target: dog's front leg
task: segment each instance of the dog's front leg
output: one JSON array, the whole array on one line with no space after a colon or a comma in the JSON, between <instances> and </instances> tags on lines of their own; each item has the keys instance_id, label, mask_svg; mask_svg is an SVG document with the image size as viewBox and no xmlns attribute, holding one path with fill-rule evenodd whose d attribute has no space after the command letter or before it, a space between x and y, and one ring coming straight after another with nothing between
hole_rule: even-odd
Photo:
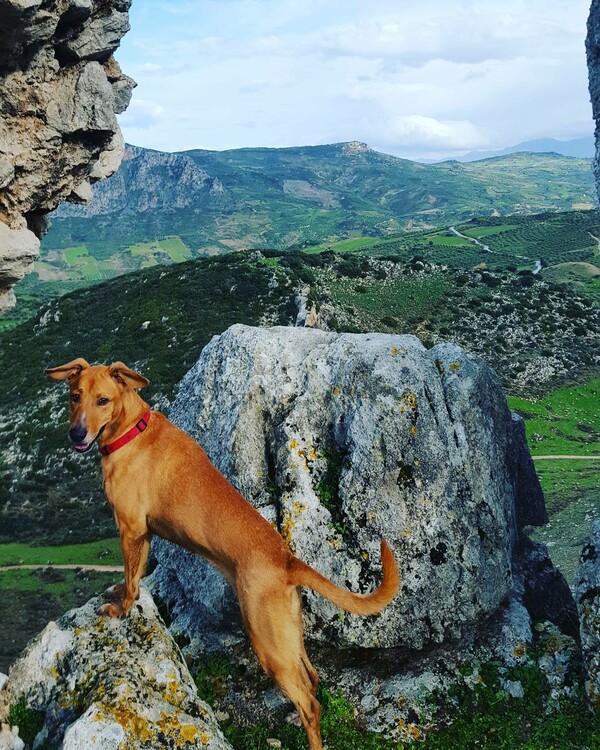
<instances>
[{"instance_id":1,"label":"dog's front leg","mask_svg":"<svg viewBox=\"0 0 600 750\"><path fill-rule=\"evenodd\" d=\"M140 580L145 571L150 547L151 534L147 531L135 534L130 527L120 527L120 540L124 564L125 582L123 589L123 597L121 602L104 604L100 609L100 613L112 617L119 617L127 614L138 597Z\"/></svg>"}]
</instances>

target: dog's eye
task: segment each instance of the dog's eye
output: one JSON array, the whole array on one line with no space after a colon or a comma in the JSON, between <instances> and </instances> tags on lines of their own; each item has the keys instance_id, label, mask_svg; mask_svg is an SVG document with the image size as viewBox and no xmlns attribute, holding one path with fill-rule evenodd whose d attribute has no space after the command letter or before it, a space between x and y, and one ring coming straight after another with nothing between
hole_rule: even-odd
<instances>
[{"instance_id":1,"label":"dog's eye","mask_svg":"<svg viewBox=\"0 0 600 750\"><path fill-rule=\"evenodd\" d=\"M75 393L71 394L71 401L75 403L77 403L80 399L80 394L78 393Z\"/></svg>"},{"instance_id":2,"label":"dog's eye","mask_svg":"<svg viewBox=\"0 0 600 750\"><path fill-rule=\"evenodd\" d=\"M105 397L102 397L98 399L97 404L99 406L103 406L109 403L109 399Z\"/></svg>"}]
</instances>

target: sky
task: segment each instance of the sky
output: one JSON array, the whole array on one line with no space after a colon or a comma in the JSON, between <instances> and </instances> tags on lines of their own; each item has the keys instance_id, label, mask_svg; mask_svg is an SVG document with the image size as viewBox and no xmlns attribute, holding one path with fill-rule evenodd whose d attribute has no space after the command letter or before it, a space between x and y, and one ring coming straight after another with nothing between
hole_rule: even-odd
<instances>
[{"instance_id":1,"label":"sky","mask_svg":"<svg viewBox=\"0 0 600 750\"><path fill-rule=\"evenodd\" d=\"M449 0L134 0L130 13L131 28L116 55L124 71L138 82L130 107L119 119L127 142L165 151L311 145L357 140L383 152L414 159L441 159L480 149L497 149L542 136L568 140L593 133L584 46L589 0L483 0L476 2Z\"/></svg>"}]
</instances>

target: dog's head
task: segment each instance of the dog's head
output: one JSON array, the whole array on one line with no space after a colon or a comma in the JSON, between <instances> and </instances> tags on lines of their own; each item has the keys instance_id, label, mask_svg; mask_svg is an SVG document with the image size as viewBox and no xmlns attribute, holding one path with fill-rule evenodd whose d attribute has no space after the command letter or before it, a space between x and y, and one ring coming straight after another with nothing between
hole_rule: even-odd
<instances>
[{"instance_id":1,"label":"dog's head","mask_svg":"<svg viewBox=\"0 0 600 750\"><path fill-rule=\"evenodd\" d=\"M109 424L115 422L122 412L124 399L135 391L148 385L149 381L120 362L116 362L108 366L101 365L91 366L85 359L79 358L64 365L47 369L46 372L52 379L62 381L66 380L70 390L70 413L69 438L75 450L81 453L87 452Z\"/></svg>"}]
</instances>

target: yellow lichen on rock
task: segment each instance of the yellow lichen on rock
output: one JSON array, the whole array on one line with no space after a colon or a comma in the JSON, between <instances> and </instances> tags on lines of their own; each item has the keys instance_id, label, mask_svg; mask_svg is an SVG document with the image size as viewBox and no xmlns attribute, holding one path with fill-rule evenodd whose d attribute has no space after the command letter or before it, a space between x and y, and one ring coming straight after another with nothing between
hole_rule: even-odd
<instances>
[{"instance_id":1,"label":"yellow lichen on rock","mask_svg":"<svg viewBox=\"0 0 600 750\"><path fill-rule=\"evenodd\" d=\"M416 411L417 407L417 396L415 392L409 387L401 394L401 399L407 408L414 412Z\"/></svg>"},{"instance_id":2,"label":"yellow lichen on rock","mask_svg":"<svg viewBox=\"0 0 600 750\"><path fill-rule=\"evenodd\" d=\"M291 546L293 542L292 533L293 529L299 521L299 517L306 508L304 504L299 501L293 501L291 510L285 509L283 515L283 520L281 534L288 546Z\"/></svg>"}]
</instances>

